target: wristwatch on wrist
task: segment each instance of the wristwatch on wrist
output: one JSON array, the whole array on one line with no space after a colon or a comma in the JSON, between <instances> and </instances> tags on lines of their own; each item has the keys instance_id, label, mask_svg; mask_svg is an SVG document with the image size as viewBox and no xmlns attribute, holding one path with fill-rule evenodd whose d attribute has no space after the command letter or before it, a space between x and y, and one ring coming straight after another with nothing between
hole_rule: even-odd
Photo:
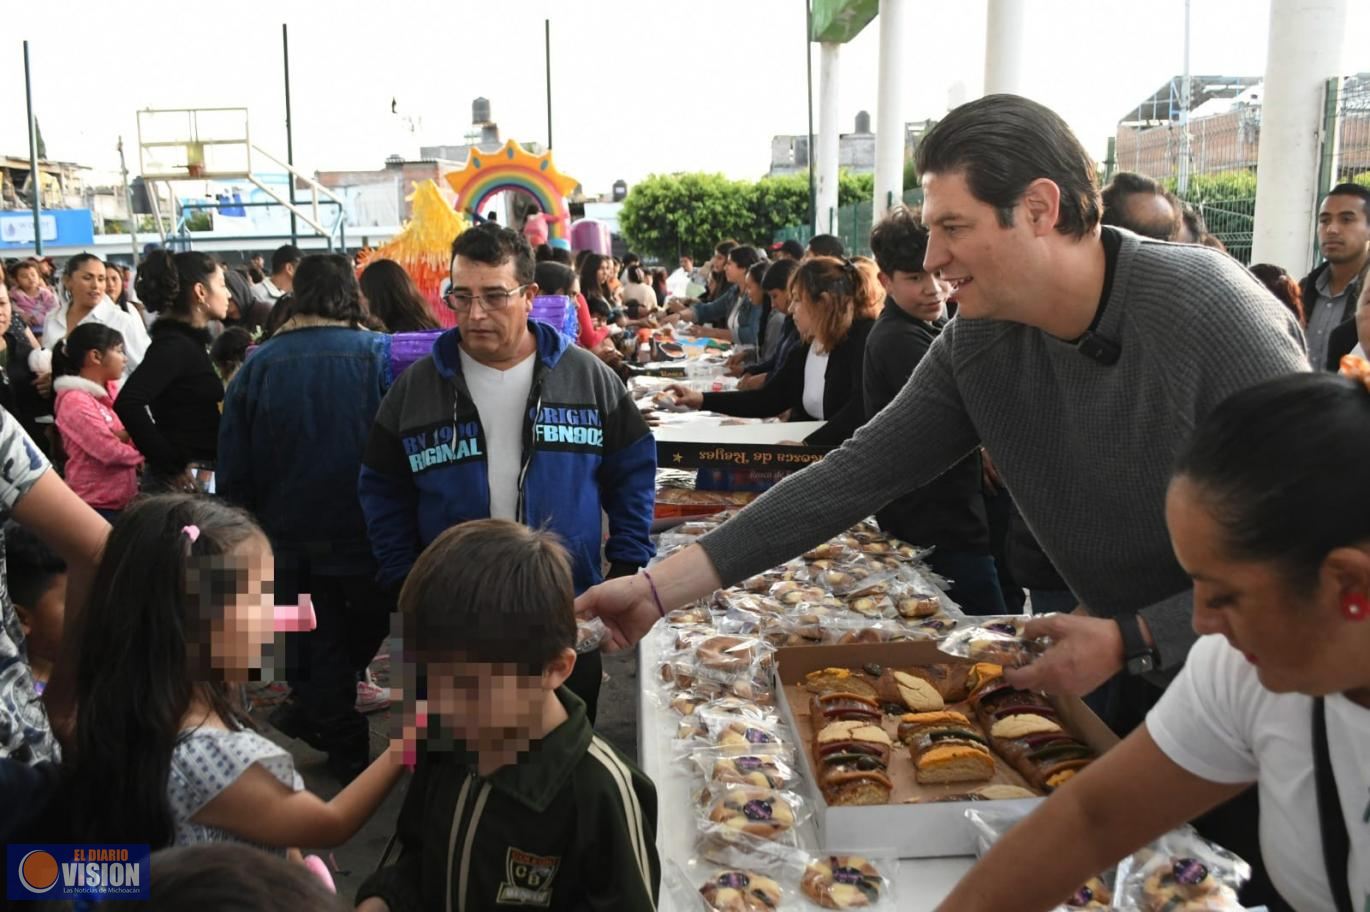
<instances>
[{"instance_id":1,"label":"wristwatch on wrist","mask_svg":"<svg viewBox=\"0 0 1370 912\"><path fill-rule=\"evenodd\" d=\"M1159 667L1159 653L1148 644L1142 632L1138 616L1134 612L1117 616L1115 620L1120 629L1123 643L1124 665L1126 672L1131 675L1139 675L1154 671Z\"/></svg>"}]
</instances>

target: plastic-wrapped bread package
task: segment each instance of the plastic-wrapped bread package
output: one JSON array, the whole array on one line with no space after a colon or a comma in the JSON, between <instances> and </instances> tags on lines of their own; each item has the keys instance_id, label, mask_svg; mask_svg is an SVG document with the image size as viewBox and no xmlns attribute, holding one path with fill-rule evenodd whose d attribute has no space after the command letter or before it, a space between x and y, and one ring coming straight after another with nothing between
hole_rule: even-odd
<instances>
[{"instance_id":1,"label":"plastic-wrapped bread package","mask_svg":"<svg viewBox=\"0 0 1370 912\"><path fill-rule=\"evenodd\" d=\"M800 847L799 829L810 819L813 810L807 800L798 792L765 788L742 784L716 783L702 790L696 800L697 847L704 857L722 864L743 864L759 858L775 858Z\"/></svg>"},{"instance_id":2,"label":"plastic-wrapped bread package","mask_svg":"<svg viewBox=\"0 0 1370 912\"><path fill-rule=\"evenodd\" d=\"M703 858L694 858L681 865L668 863L663 874L664 891L672 897L676 908L720 912L772 912L776 910L861 909L873 912L892 912L899 908L892 875L898 865L893 855L836 851L813 854L797 851L754 860L750 867L720 865Z\"/></svg>"},{"instance_id":3,"label":"plastic-wrapped bread package","mask_svg":"<svg viewBox=\"0 0 1370 912\"><path fill-rule=\"evenodd\" d=\"M1020 810L1007 810L991 808L973 808L965 812L968 823L976 835L976 856L983 856L995 842L1025 816ZM1117 869L1111 867L1088 879L1052 912L1076 912L1080 910L1092 910L1099 911L1113 909L1113 892Z\"/></svg>"},{"instance_id":4,"label":"plastic-wrapped bread package","mask_svg":"<svg viewBox=\"0 0 1370 912\"><path fill-rule=\"evenodd\" d=\"M1026 665L1041 655L1050 644L1045 638L1032 640L1024 638L1024 627L1029 618L1022 616L1000 616L980 619L971 625L963 627L945 638L939 645L939 649L946 654L981 662L990 662L1011 667Z\"/></svg>"},{"instance_id":5,"label":"plastic-wrapped bread package","mask_svg":"<svg viewBox=\"0 0 1370 912\"><path fill-rule=\"evenodd\" d=\"M1186 826L1168 833L1119 864L1114 900L1115 906L1124 912L1236 912L1243 908L1237 898L1238 891L1251 875L1250 867L1244 860L1200 836L1192 827Z\"/></svg>"}]
</instances>

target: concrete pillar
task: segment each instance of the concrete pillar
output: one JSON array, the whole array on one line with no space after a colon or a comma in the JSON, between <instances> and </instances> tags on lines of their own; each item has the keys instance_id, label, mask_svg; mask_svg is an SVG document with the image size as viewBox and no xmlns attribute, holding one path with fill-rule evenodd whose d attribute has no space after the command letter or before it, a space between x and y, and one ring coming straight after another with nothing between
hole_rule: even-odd
<instances>
[{"instance_id":1,"label":"concrete pillar","mask_svg":"<svg viewBox=\"0 0 1370 912\"><path fill-rule=\"evenodd\" d=\"M985 95L1003 93L1024 94L1022 86L1025 53L1024 38L1027 0L988 0L984 90Z\"/></svg>"},{"instance_id":2,"label":"concrete pillar","mask_svg":"<svg viewBox=\"0 0 1370 912\"><path fill-rule=\"evenodd\" d=\"M900 203L903 191L904 149L903 95L905 49L901 47L901 38L909 0L880 0L878 21L880 32L879 43L878 99L876 135L873 221L878 222L891 207Z\"/></svg>"},{"instance_id":3,"label":"concrete pillar","mask_svg":"<svg viewBox=\"0 0 1370 912\"><path fill-rule=\"evenodd\" d=\"M814 234L836 233L837 223L839 164L839 132L838 113L840 44L825 42L820 45L820 103L819 108L820 128L816 153L811 156L811 167L817 166L817 185Z\"/></svg>"},{"instance_id":4,"label":"concrete pillar","mask_svg":"<svg viewBox=\"0 0 1370 912\"><path fill-rule=\"evenodd\" d=\"M1343 41L1347 24L1348 0L1271 0L1258 161L1259 182L1257 186L1252 261L1275 263L1297 277L1311 266L1313 229L1320 189L1317 185L1320 153L1319 127L1323 112L1323 88L1327 79L1341 75Z\"/></svg>"}]
</instances>

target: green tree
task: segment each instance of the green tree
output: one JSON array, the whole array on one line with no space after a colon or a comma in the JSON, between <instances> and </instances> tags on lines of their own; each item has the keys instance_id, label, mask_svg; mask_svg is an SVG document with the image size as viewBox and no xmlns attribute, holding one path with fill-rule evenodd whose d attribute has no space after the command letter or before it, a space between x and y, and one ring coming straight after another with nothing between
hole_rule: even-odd
<instances>
[{"instance_id":1,"label":"green tree","mask_svg":"<svg viewBox=\"0 0 1370 912\"><path fill-rule=\"evenodd\" d=\"M857 174L843 170L839 175L838 198L838 206L848 206L863 202L872 202L874 194L874 174Z\"/></svg>"},{"instance_id":2,"label":"green tree","mask_svg":"<svg viewBox=\"0 0 1370 912\"><path fill-rule=\"evenodd\" d=\"M732 181L719 174L689 173L650 176L632 187L619 214L620 231L630 247L640 253L668 261L684 253L698 259L710 256L717 241L726 238L760 246L769 245L781 229L809 223L809 173L801 172L796 174L764 177L757 181ZM870 205L874 191L873 174L839 173L838 197L840 206ZM905 188L919 185L910 162L905 169Z\"/></svg>"},{"instance_id":3,"label":"green tree","mask_svg":"<svg viewBox=\"0 0 1370 912\"><path fill-rule=\"evenodd\" d=\"M1232 170L1207 174L1197 174L1190 177L1187 191L1179 196L1190 203L1202 203L1212 201L1219 201L1255 199L1257 178L1255 170ZM1176 192L1176 179L1167 177L1161 183L1169 190Z\"/></svg>"},{"instance_id":4,"label":"green tree","mask_svg":"<svg viewBox=\"0 0 1370 912\"><path fill-rule=\"evenodd\" d=\"M684 173L669 175L652 175L632 186L619 215L620 229L629 246L640 253L667 260L687 254L697 259L711 255L713 247L720 239L751 235L755 230L750 183L730 180L720 174Z\"/></svg>"},{"instance_id":5,"label":"green tree","mask_svg":"<svg viewBox=\"0 0 1370 912\"><path fill-rule=\"evenodd\" d=\"M761 178L751 188L749 201L754 221L745 234L748 242L761 246L769 245L777 232L788 226L805 224L808 220L809 190L808 173Z\"/></svg>"}]
</instances>

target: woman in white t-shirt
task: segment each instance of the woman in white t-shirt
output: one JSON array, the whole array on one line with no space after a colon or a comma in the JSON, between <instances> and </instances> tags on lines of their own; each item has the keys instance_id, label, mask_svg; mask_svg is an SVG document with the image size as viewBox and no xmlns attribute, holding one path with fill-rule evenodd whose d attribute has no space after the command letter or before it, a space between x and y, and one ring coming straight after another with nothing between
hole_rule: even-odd
<instances>
[{"instance_id":1,"label":"woman in white t-shirt","mask_svg":"<svg viewBox=\"0 0 1370 912\"><path fill-rule=\"evenodd\" d=\"M1000 840L940 907L947 910L1046 910L1059 904L1078 885L1147 842L1257 784L1262 854L1274 886L1300 912L1359 912L1370 907L1370 509L1370 474L1363 463L1370 446L1370 366L1362 379L1297 373L1234 394L1202 423L1176 468L1165 507L1176 557L1194 580L1194 628L1201 635L1183 670L1141 727ZM1319 814L1319 793L1341 813ZM1315 736L1317 716L1322 717L1325 739Z\"/></svg>"}]
</instances>

